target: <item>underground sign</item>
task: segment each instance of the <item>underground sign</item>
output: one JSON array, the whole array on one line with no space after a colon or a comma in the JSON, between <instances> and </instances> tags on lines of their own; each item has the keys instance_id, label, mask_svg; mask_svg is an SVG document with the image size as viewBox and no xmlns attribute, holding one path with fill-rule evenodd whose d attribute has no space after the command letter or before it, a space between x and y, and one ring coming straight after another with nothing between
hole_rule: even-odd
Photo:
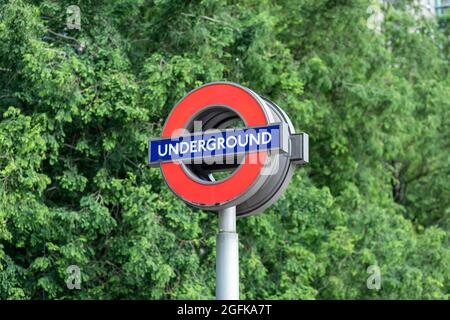
<instances>
[{"instance_id":1,"label":"underground sign","mask_svg":"<svg viewBox=\"0 0 450 320\"><path fill-rule=\"evenodd\" d=\"M219 82L207 84L190 92L173 108L166 121L160 138L149 139L149 166L160 166L167 185L177 196L190 205L206 210L217 211L236 206L236 215L243 216L259 213L276 201L287 186L293 174L294 165L308 163L308 135L304 133L295 133L293 125L284 111L274 103L260 96L251 90L234 83Z\"/></svg>"}]
</instances>

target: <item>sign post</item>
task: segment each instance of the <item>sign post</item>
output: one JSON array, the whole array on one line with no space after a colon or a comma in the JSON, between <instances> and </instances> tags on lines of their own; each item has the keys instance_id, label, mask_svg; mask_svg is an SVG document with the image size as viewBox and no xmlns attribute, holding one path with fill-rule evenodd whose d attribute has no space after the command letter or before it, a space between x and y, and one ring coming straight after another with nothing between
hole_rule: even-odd
<instances>
[{"instance_id":1,"label":"sign post","mask_svg":"<svg viewBox=\"0 0 450 320\"><path fill-rule=\"evenodd\" d=\"M216 242L216 298L219 300L239 300L239 265L238 242L238 235L236 232L236 207L231 207L226 209L219 211L219 231Z\"/></svg>"},{"instance_id":2,"label":"sign post","mask_svg":"<svg viewBox=\"0 0 450 320\"><path fill-rule=\"evenodd\" d=\"M190 92L172 110L165 124L160 138L149 139L149 166L160 166L167 185L176 195L188 204L197 208L218 213L219 221L219 231L216 244L216 298L222 300L239 300L239 274L238 235L236 231L236 218L257 214L262 212L277 200L287 187L297 165L302 165L309 161L309 139L307 133L296 133L290 120L284 111L274 103L261 97L251 90L234 83L219 82L207 84Z\"/></svg>"}]
</instances>

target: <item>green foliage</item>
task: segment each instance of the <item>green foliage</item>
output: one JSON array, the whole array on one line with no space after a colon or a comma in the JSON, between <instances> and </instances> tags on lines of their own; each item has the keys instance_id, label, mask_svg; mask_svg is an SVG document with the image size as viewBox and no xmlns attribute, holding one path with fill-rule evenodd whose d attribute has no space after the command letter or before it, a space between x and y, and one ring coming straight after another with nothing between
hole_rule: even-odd
<instances>
[{"instance_id":1,"label":"green foliage","mask_svg":"<svg viewBox=\"0 0 450 320\"><path fill-rule=\"evenodd\" d=\"M217 227L216 215L189 208L169 192L158 170L146 167L147 139L160 134L162 124L173 105L189 91L206 82L223 80L239 82L277 102L291 117L296 128L311 134L311 164L297 171L285 195L264 214L239 220L241 297L249 299L448 299L450 278L450 189L449 124L450 98L448 15L436 22L412 16L405 0L385 7L380 33L367 27L369 1L292 0L278 1L98 1L4 0L0 2L0 299L205 299L214 297L215 238ZM81 10L81 30L66 28L66 7L77 3ZM379 265L382 279L380 291L367 289L368 266ZM81 267L81 290L69 290L66 285L69 265Z\"/></svg>"}]
</instances>

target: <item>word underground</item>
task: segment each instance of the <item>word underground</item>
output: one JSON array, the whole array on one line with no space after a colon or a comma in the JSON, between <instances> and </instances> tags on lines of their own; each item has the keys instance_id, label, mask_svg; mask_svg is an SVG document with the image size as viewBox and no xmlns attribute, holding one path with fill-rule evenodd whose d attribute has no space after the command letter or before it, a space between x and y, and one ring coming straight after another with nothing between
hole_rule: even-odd
<instances>
[{"instance_id":1,"label":"word underground","mask_svg":"<svg viewBox=\"0 0 450 320\"><path fill-rule=\"evenodd\" d=\"M176 137L150 140L149 159L149 164L179 160L210 159L220 159L224 156L267 150L279 149L281 146L280 124L261 127L219 130Z\"/></svg>"}]
</instances>

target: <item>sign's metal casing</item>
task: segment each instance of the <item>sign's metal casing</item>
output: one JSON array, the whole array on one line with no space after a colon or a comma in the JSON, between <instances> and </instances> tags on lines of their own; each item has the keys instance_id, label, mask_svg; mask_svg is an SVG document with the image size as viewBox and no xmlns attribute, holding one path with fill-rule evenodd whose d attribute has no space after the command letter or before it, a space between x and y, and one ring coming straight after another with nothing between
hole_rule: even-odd
<instances>
[{"instance_id":1,"label":"sign's metal casing","mask_svg":"<svg viewBox=\"0 0 450 320\"><path fill-rule=\"evenodd\" d=\"M224 82L217 82L207 84L190 92L175 106L166 121L161 138L149 140L149 165L160 165L166 182L170 189L183 200L191 205L205 210L216 211L236 206L236 215L243 216L259 213L276 201L288 185L296 164L308 163L308 135L304 133L295 133L294 127L284 111L272 102L261 97L251 90L234 83ZM158 147L162 150L181 150L181 142L190 143L198 147L197 141L204 141L200 145L205 145L210 137L240 136L248 132L262 131L275 130L278 134L272 134L272 144L262 144L246 148L223 148L219 151L200 152L196 149L175 153L175 157L162 152L158 155ZM204 162L219 160L220 158L239 160L230 176L216 182L210 173L221 166L208 165ZM197 120L202 122L202 132L194 132L194 124ZM238 120L245 124L243 128L228 128ZM255 162L249 161L255 156L259 161Z\"/></svg>"}]
</instances>

